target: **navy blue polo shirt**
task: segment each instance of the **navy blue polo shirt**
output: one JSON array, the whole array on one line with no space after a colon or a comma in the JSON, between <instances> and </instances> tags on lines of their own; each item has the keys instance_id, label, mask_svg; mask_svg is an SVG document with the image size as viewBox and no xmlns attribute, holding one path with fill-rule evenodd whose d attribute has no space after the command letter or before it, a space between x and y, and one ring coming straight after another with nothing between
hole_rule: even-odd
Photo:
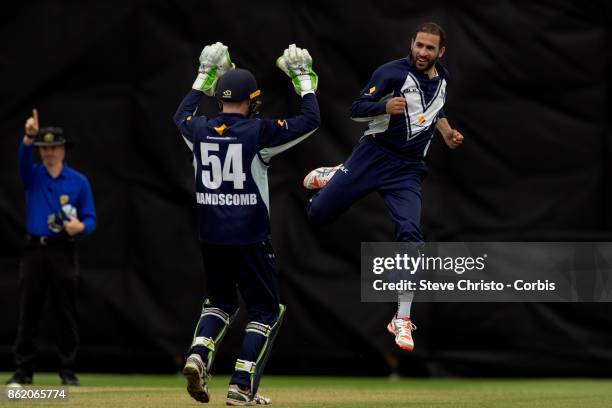
<instances>
[{"instance_id":1,"label":"navy blue polo shirt","mask_svg":"<svg viewBox=\"0 0 612 408\"><path fill-rule=\"evenodd\" d=\"M32 152L35 146L27 146L21 143L18 158L20 175L24 184L26 200L26 230L29 235L55 237L66 235L65 231L56 234L50 230L47 224L47 216L62 211L62 207L69 205L75 208L77 212L76 217L86 226L82 234L89 234L94 230L96 223L96 215L91 187L86 177L68 166L65 162L62 170L57 178L51 177L44 165L34 165L32 161Z\"/></svg>"}]
</instances>

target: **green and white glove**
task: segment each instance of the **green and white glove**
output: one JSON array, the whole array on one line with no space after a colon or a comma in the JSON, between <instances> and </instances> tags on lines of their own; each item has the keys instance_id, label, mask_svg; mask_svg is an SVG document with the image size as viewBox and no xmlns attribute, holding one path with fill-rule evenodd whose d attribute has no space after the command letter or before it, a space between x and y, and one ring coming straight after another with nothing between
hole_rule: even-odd
<instances>
[{"instance_id":1,"label":"green and white glove","mask_svg":"<svg viewBox=\"0 0 612 408\"><path fill-rule=\"evenodd\" d=\"M201 53L199 60L200 64L197 77L192 86L193 89L202 91L209 96L213 96L216 82L225 72L235 68L235 66L231 61L230 56L228 51L228 47L219 42L214 44L205 46Z\"/></svg>"},{"instance_id":2,"label":"green and white glove","mask_svg":"<svg viewBox=\"0 0 612 408\"><path fill-rule=\"evenodd\" d=\"M308 93L313 93L317 90L318 82L318 75L312 70L312 58L307 50L299 48L294 44L291 44L277 60L276 65L290 77L296 92L301 96L303 96Z\"/></svg>"}]
</instances>

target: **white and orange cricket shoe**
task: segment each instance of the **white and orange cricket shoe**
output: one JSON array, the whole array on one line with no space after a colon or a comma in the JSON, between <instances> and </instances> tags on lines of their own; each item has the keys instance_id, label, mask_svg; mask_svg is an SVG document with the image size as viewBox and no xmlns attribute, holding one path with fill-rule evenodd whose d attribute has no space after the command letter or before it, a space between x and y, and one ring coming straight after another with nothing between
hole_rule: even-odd
<instances>
[{"instance_id":1,"label":"white and orange cricket shoe","mask_svg":"<svg viewBox=\"0 0 612 408\"><path fill-rule=\"evenodd\" d=\"M397 315L395 315L391 321L387 326L388 331L395 336L395 341L398 346L403 349L410 351L414 350L414 342L412 336L412 331L416 330L416 326L412 323L409 317L397 318Z\"/></svg>"},{"instance_id":2,"label":"white and orange cricket shoe","mask_svg":"<svg viewBox=\"0 0 612 408\"><path fill-rule=\"evenodd\" d=\"M303 186L307 189L320 189L326 186L335 174L339 169L343 168L342 164L332 167L320 167L309 172L304 179Z\"/></svg>"}]
</instances>

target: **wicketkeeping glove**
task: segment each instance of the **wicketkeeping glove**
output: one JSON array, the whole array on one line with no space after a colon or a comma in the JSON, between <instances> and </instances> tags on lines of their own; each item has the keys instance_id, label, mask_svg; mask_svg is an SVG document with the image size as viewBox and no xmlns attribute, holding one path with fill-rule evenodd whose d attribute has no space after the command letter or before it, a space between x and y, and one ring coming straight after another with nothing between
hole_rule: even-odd
<instances>
[{"instance_id":1,"label":"wicketkeeping glove","mask_svg":"<svg viewBox=\"0 0 612 408\"><path fill-rule=\"evenodd\" d=\"M308 93L313 93L317 90L318 82L318 75L312 70L312 58L307 50L296 47L296 44L291 44L277 60L276 65L291 78L295 90L301 97Z\"/></svg>"},{"instance_id":2,"label":"wicketkeeping glove","mask_svg":"<svg viewBox=\"0 0 612 408\"><path fill-rule=\"evenodd\" d=\"M228 47L219 42L214 44L205 46L201 53L199 60L200 64L197 77L193 84L192 88L198 90L202 91L208 95L213 97L216 82L227 71L235 68L235 66L231 61L230 56L228 51Z\"/></svg>"}]
</instances>

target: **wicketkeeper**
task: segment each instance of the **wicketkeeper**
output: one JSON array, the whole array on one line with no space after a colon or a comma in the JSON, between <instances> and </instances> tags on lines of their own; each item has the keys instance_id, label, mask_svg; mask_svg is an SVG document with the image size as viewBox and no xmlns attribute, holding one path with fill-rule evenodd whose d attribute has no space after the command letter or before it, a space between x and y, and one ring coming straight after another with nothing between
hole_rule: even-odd
<instances>
[{"instance_id":1,"label":"wicketkeeper","mask_svg":"<svg viewBox=\"0 0 612 408\"><path fill-rule=\"evenodd\" d=\"M199 72L193 86L178 108L174 120L192 152L195 169L195 187L201 249L207 276L208 296L204 303L200 320L197 325L184 369L189 394L199 402L208 402L210 397L207 385L214 359L223 338L238 311L237 288L245 302L249 319L242 345L230 382L227 398L227 405L271 404L270 399L256 394L262 373L285 312L285 306L280 304L274 254L270 241L269 204L267 169L273 157L302 141L315 131L320 124L319 109L315 94L318 78L312 69L312 60L307 50L290 45L276 61L277 66L290 77L295 90L302 98L301 114L287 119L257 119L253 117L256 113L261 93L253 75L247 70L235 68L225 45L217 43L204 48L200 56ZM217 97L222 111L217 117L196 116L196 109L204 94Z\"/></svg>"}]
</instances>

